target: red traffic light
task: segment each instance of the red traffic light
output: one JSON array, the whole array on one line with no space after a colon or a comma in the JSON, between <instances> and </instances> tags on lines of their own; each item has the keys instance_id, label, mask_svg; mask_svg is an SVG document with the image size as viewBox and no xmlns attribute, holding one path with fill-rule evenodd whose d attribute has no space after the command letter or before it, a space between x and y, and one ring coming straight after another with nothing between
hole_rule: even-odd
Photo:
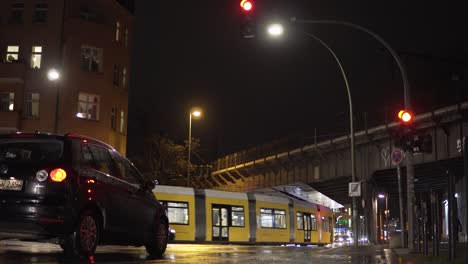
<instances>
[{"instance_id":1,"label":"red traffic light","mask_svg":"<svg viewBox=\"0 0 468 264\"><path fill-rule=\"evenodd\" d=\"M240 3L240 5L243 11L249 12L252 11L253 7L253 2L248 0L242 0Z\"/></svg>"},{"instance_id":2,"label":"red traffic light","mask_svg":"<svg viewBox=\"0 0 468 264\"><path fill-rule=\"evenodd\" d=\"M403 121L404 123L408 123L412 121L413 120L413 116L409 111L405 110L401 110L398 114L399 119Z\"/></svg>"}]
</instances>

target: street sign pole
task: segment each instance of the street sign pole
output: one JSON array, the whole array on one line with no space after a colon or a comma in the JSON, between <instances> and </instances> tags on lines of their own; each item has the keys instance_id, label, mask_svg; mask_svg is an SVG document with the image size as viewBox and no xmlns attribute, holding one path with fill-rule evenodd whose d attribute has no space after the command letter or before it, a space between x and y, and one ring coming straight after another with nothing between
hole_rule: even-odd
<instances>
[{"instance_id":1,"label":"street sign pole","mask_svg":"<svg viewBox=\"0 0 468 264\"><path fill-rule=\"evenodd\" d=\"M403 201L402 190L401 171L400 166L401 165L397 164L397 173L398 181L399 201L400 216L401 236L401 247L404 248L405 248L405 229L404 212Z\"/></svg>"},{"instance_id":2,"label":"street sign pole","mask_svg":"<svg viewBox=\"0 0 468 264\"><path fill-rule=\"evenodd\" d=\"M398 186L399 198L400 215L401 237L401 245L403 249L405 246L405 223L404 218L403 197L402 187L401 176L401 171L400 164L403 159L404 155L402 150L398 148L394 148L391 153L391 159L393 164L396 165L397 169Z\"/></svg>"}]
</instances>

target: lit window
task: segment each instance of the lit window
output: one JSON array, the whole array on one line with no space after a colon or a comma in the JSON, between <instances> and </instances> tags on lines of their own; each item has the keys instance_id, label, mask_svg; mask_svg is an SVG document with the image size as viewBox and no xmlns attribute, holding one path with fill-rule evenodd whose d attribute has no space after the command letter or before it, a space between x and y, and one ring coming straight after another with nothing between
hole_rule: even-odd
<instances>
[{"instance_id":1,"label":"lit window","mask_svg":"<svg viewBox=\"0 0 468 264\"><path fill-rule=\"evenodd\" d=\"M40 94L38 93L26 93L25 100L25 117L30 118L38 118L39 116L39 110Z\"/></svg>"},{"instance_id":2,"label":"lit window","mask_svg":"<svg viewBox=\"0 0 468 264\"><path fill-rule=\"evenodd\" d=\"M12 7L11 15L9 19L9 23L14 24L19 24L23 23L23 17L24 7L24 3L20 2L13 2Z\"/></svg>"},{"instance_id":3,"label":"lit window","mask_svg":"<svg viewBox=\"0 0 468 264\"><path fill-rule=\"evenodd\" d=\"M233 206L232 208L231 206L231 226L236 226L241 227L245 226L245 222L244 209L243 207L237 207Z\"/></svg>"},{"instance_id":4,"label":"lit window","mask_svg":"<svg viewBox=\"0 0 468 264\"><path fill-rule=\"evenodd\" d=\"M128 37L129 31L128 33L128 28L125 29L125 34L124 39L125 45L127 48L128 44Z\"/></svg>"},{"instance_id":5,"label":"lit window","mask_svg":"<svg viewBox=\"0 0 468 264\"><path fill-rule=\"evenodd\" d=\"M168 217L169 221L169 224L180 224L187 225L189 224L188 203L186 202L161 201L161 202L167 210Z\"/></svg>"},{"instance_id":6,"label":"lit window","mask_svg":"<svg viewBox=\"0 0 468 264\"><path fill-rule=\"evenodd\" d=\"M261 209L260 212L261 227L266 228L273 228L273 220L272 209Z\"/></svg>"},{"instance_id":7,"label":"lit window","mask_svg":"<svg viewBox=\"0 0 468 264\"><path fill-rule=\"evenodd\" d=\"M4 112L13 111L14 109L14 93L4 92L0 92L0 112Z\"/></svg>"},{"instance_id":8,"label":"lit window","mask_svg":"<svg viewBox=\"0 0 468 264\"><path fill-rule=\"evenodd\" d=\"M115 41L118 42L120 41L120 23L118 20L115 24Z\"/></svg>"},{"instance_id":9,"label":"lit window","mask_svg":"<svg viewBox=\"0 0 468 264\"><path fill-rule=\"evenodd\" d=\"M303 230L304 228L304 214L299 212L296 213L297 225L297 229L299 230Z\"/></svg>"},{"instance_id":10,"label":"lit window","mask_svg":"<svg viewBox=\"0 0 468 264\"><path fill-rule=\"evenodd\" d=\"M34 22L41 22L39 23L47 22L47 21L48 3L36 3L34 12L33 21Z\"/></svg>"},{"instance_id":11,"label":"lit window","mask_svg":"<svg viewBox=\"0 0 468 264\"><path fill-rule=\"evenodd\" d=\"M122 70L122 87L125 88L126 86L126 80L127 74L126 67L123 67Z\"/></svg>"},{"instance_id":12,"label":"lit window","mask_svg":"<svg viewBox=\"0 0 468 264\"><path fill-rule=\"evenodd\" d=\"M123 109L120 113L120 124L119 131L120 133L124 133L125 125L125 117Z\"/></svg>"},{"instance_id":13,"label":"lit window","mask_svg":"<svg viewBox=\"0 0 468 264\"><path fill-rule=\"evenodd\" d=\"M312 231L316 231L317 229L317 220L315 214L311 214L311 229Z\"/></svg>"},{"instance_id":14,"label":"lit window","mask_svg":"<svg viewBox=\"0 0 468 264\"><path fill-rule=\"evenodd\" d=\"M76 116L79 118L91 120L99 120L99 113L100 99L98 95L83 93L79 93L78 110Z\"/></svg>"},{"instance_id":15,"label":"lit window","mask_svg":"<svg viewBox=\"0 0 468 264\"><path fill-rule=\"evenodd\" d=\"M86 71L95 72L100 72L102 71L102 67L103 51L101 48L98 48L86 46L82 46L81 51L81 68Z\"/></svg>"},{"instance_id":16,"label":"lit window","mask_svg":"<svg viewBox=\"0 0 468 264\"><path fill-rule=\"evenodd\" d=\"M31 62L31 68L38 69L41 67L41 61L42 47L40 46L34 46L32 47Z\"/></svg>"},{"instance_id":17,"label":"lit window","mask_svg":"<svg viewBox=\"0 0 468 264\"><path fill-rule=\"evenodd\" d=\"M112 108L111 113L111 128L114 130L116 130L116 109L114 108Z\"/></svg>"},{"instance_id":18,"label":"lit window","mask_svg":"<svg viewBox=\"0 0 468 264\"><path fill-rule=\"evenodd\" d=\"M273 209L262 209L264 208L260 209L260 215L261 227L264 228L286 229L286 212L285 210Z\"/></svg>"},{"instance_id":19,"label":"lit window","mask_svg":"<svg viewBox=\"0 0 468 264\"><path fill-rule=\"evenodd\" d=\"M6 59L7 62L14 62L18 61L19 55L19 46L7 46L7 50Z\"/></svg>"}]
</instances>

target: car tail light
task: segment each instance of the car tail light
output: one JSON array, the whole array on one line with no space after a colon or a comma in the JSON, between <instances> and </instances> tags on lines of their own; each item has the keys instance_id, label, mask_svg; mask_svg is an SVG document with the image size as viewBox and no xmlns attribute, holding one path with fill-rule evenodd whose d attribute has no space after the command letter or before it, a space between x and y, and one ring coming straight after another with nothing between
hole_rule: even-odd
<instances>
[{"instance_id":1,"label":"car tail light","mask_svg":"<svg viewBox=\"0 0 468 264\"><path fill-rule=\"evenodd\" d=\"M46 170L39 170L36 174L36 179L40 182L41 182L45 181L48 177L49 175Z\"/></svg>"},{"instance_id":2,"label":"car tail light","mask_svg":"<svg viewBox=\"0 0 468 264\"><path fill-rule=\"evenodd\" d=\"M65 170L61 169L62 168L59 168L52 170L50 174L51 179L56 182L61 182L66 179L67 174L66 174Z\"/></svg>"}]
</instances>

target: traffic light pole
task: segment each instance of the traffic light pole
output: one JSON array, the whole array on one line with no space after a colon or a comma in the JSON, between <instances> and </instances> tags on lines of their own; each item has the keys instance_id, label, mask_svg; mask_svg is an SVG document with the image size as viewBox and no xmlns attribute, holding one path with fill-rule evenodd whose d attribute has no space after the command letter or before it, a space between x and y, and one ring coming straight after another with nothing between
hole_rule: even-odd
<instances>
[{"instance_id":1,"label":"traffic light pole","mask_svg":"<svg viewBox=\"0 0 468 264\"><path fill-rule=\"evenodd\" d=\"M344 21L328 20L303 20L292 18L291 21L296 23L311 24L331 24L348 26L366 33L374 38L387 49L395 61L401 73L402 77L404 91L404 104L407 111L411 110L410 99L410 86L406 70L399 56L395 51L385 40L375 33L368 29L356 24ZM412 160L412 152L408 151L406 154L407 180L407 201L408 223L408 247L411 252L414 247L414 239L412 230L414 226L413 222L414 220L413 210L414 182L414 168ZM353 210L357 207L355 198L353 200ZM354 211L353 213L353 223L354 221ZM357 228L352 231L357 231Z\"/></svg>"}]
</instances>

